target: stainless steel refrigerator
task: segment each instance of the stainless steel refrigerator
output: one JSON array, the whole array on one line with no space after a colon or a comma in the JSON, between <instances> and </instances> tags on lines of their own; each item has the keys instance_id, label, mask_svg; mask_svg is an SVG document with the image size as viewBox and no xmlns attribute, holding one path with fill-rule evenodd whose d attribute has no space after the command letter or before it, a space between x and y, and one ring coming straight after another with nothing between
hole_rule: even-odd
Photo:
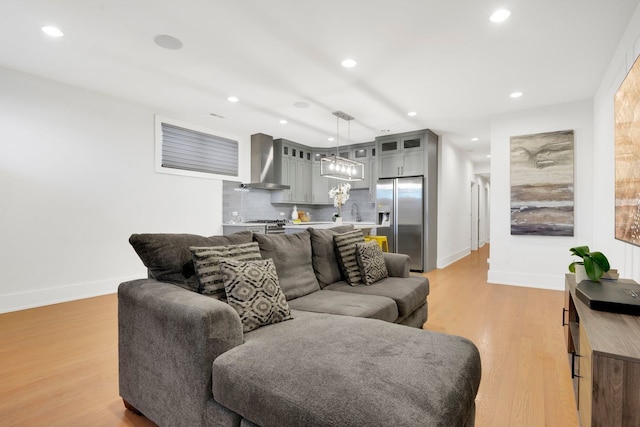
<instances>
[{"instance_id":1,"label":"stainless steel refrigerator","mask_svg":"<svg viewBox=\"0 0 640 427\"><path fill-rule=\"evenodd\" d=\"M411 258L410 269L416 271L424 271L424 241L425 237L424 220L424 176L380 179L376 187L376 198L378 214L378 224L389 226L376 229L376 234L387 236L390 252L408 254Z\"/></svg>"}]
</instances>

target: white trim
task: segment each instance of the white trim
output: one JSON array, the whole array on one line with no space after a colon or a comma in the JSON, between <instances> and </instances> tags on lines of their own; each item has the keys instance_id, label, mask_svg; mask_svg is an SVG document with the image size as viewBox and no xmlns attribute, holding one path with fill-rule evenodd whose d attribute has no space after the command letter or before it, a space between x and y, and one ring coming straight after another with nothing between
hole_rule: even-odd
<instances>
[{"instance_id":1,"label":"white trim","mask_svg":"<svg viewBox=\"0 0 640 427\"><path fill-rule=\"evenodd\" d=\"M221 180L236 180L240 181L239 172L240 174L240 156L241 138L236 136L217 131L200 126L172 119L156 114L154 116L154 143L155 141L154 160L155 172L164 174L184 176L198 178ZM210 135L214 137L220 137L232 140L238 143L238 175L223 175L170 168L162 167L162 123L164 123L192 130Z\"/></svg>"},{"instance_id":2,"label":"white trim","mask_svg":"<svg viewBox=\"0 0 640 427\"><path fill-rule=\"evenodd\" d=\"M560 275L555 274L551 275L507 272L491 270L491 268L488 273L488 277L487 282L493 284L508 285L513 286L552 290L565 290L565 279L564 274Z\"/></svg>"},{"instance_id":3,"label":"white trim","mask_svg":"<svg viewBox=\"0 0 640 427\"><path fill-rule=\"evenodd\" d=\"M124 277L84 283L48 288L8 294L0 295L0 313L4 313L65 302L98 296L116 293L120 283L131 280L143 278L139 276L133 277Z\"/></svg>"},{"instance_id":4,"label":"white trim","mask_svg":"<svg viewBox=\"0 0 640 427\"><path fill-rule=\"evenodd\" d=\"M439 259L437 264L437 268L441 269L446 267L463 258L471 253L471 251L469 247L466 248L445 257Z\"/></svg>"}]
</instances>

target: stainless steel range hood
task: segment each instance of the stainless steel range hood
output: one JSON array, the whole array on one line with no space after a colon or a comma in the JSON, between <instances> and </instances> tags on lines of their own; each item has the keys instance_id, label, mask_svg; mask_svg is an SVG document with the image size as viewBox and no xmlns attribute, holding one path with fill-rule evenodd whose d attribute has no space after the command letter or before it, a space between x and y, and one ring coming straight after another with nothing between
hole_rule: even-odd
<instances>
[{"instance_id":1,"label":"stainless steel range hood","mask_svg":"<svg viewBox=\"0 0 640 427\"><path fill-rule=\"evenodd\" d=\"M290 189L290 185L284 185L279 182L280 174L276 174L274 166L274 157L273 136L260 133L251 135L251 182L243 185L248 188L254 188L268 190L285 190Z\"/></svg>"}]
</instances>

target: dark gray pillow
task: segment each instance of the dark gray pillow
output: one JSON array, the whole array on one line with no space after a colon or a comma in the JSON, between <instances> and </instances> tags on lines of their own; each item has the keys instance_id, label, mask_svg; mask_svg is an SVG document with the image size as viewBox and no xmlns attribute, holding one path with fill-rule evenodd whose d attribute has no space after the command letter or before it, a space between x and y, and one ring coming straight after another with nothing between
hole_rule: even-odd
<instances>
[{"instance_id":1,"label":"dark gray pillow","mask_svg":"<svg viewBox=\"0 0 640 427\"><path fill-rule=\"evenodd\" d=\"M353 225L344 225L326 229L318 229L308 228L311 237L312 253L312 264L318 281L321 288L338 281L341 281L343 277L339 266L333 237L338 234L353 230Z\"/></svg>"},{"instance_id":2,"label":"dark gray pillow","mask_svg":"<svg viewBox=\"0 0 640 427\"><path fill-rule=\"evenodd\" d=\"M365 285L370 285L378 281L388 277L388 272L382 251L376 241L370 241L363 243L356 243L356 260L359 267L362 279Z\"/></svg>"},{"instance_id":3,"label":"dark gray pillow","mask_svg":"<svg viewBox=\"0 0 640 427\"><path fill-rule=\"evenodd\" d=\"M208 237L190 234L132 234L129 241L144 264L148 269L150 277L160 281L175 283L196 291L198 286L195 274L192 254L189 247L194 246L221 246L248 243L252 242L252 232L246 231L224 236L214 236Z\"/></svg>"},{"instance_id":4,"label":"dark gray pillow","mask_svg":"<svg viewBox=\"0 0 640 427\"><path fill-rule=\"evenodd\" d=\"M320 290L312 264L310 234L306 231L292 234L262 234L254 233L253 239L259 243L262 259L273 259L278 275L281 287L287 299L291 300Z\"/></svg>"},{"instance_id":5,"label":"dark gray pillow","mask_svg":"<svg viewBox=\"0 0 640 427\"><path fill-rule=\"evenodd\" d=\"M222 259L220 263L220 269L222 273L227 297L227 303L237 311L243 324L243 332L248 332L259 327L284 321L292 318L289 306L279 284L275 266L272 259L256 261L240 261L229 259Z\"/></svg>"},{"instance_id":6,"label":"dark gray pillow","mask_svg":"<svg viewBox=\"0 0 640 427\"><path fill-rule=\"evenodd\" d=\"M335 235L334 240L338 256L339 263L342 271L349 285L353 286L362 285L362 280L360 270L356 258L356 243L364 243L364 238L361 230L354 230L352 231Z\"/></svg>"},{"instance_id":7,"label":"dark gray pillow","mask_svg":"<svg viewBox=\"0 0 640 427\"><path fill-rule=\"evenodd\" d=\"M258 244L256 242L244 243L245 244L223 246L207 247L190 247L193 257L198 285L197 292L207 295L212 295L216 296L220 299L224 299L225 293L225 289L221 271L220 270L220 263L222 259L231 259L239 261L247 261L262 260Z\"/></svg>"}]
</instances>

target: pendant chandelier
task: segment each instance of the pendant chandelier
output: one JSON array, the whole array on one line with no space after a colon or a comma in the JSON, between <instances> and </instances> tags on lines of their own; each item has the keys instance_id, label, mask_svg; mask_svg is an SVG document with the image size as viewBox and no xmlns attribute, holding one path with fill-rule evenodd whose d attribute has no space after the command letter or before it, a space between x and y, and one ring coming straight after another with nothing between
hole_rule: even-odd
<instances>
[{"instance_id":1,"label":"pendant chandelier","mask_svg":"<svg viewBox=\"0 0 640 427\"><path fill-rule=\"evenodd\" d=\"M356 161L345 158L339 156L339 125L341 119L347 121L348 130L347 131L347 144L349 144L350 136L350 122L355 118L341 111L336 111L331 114L336 116L337 123L336 138L336 150L335 155L326 157L321 159L321 176L331 178L348 181L353 181L364 180L364 164Z\"/></svg>"}]
</instances>

